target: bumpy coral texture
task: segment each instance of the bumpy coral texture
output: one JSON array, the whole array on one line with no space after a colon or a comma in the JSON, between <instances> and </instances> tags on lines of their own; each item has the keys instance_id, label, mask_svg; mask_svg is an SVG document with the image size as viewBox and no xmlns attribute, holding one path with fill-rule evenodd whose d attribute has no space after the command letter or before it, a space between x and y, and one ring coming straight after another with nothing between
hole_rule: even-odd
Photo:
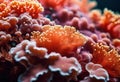
<instances>
[{"instance_id":1,"label":"bumpy coral texture","mask_svg":"<svg viewBox=\"0 0 120 82\"><path fill-rule=\"evenodd\" d=\"M43 26L43 32L41 33L36 31L32 32L32 39L36 41L38 46L44 47L47 48L49 53L52 52L52 51L61 53L63 55L72 53L74 51L79 47L80 47L86 43L86 39L85 36L84 36L78 32L76 31L74 27L67 26L63 27L58 25L54 26L50 26L46 25L47 26Z\"/></svg>"},{"instance_id":2,"label":"bumpy coral texture","mask_svg":"<svg viewBox=\"0 0 120 82\"><path fill-rule=\"evenodd\" d=\"M95 63L101 64L103 67L104 68L107 70L110 75L116 77L120 77L120 56L118 52L116 52L118 51L114 49L110 49L109 46L104 45L100 43L95 43L97 44L92 44L93 48L93 60L91 60Z\"/></svg>"},{"instance_id":3,"label":"bumpy coral texture","mask_svg":"<svg viewBox=\"0 0 120 82\"><path fill-rule=\"evenodd\" d=\"M43 11L43 8L39 2L36 1L38 0L14 0L8 3L4 3L4 2L1 4L0 5L1 8L0 9L1 13L0 11L0 19L9 15L10 12L11 14L11 12L19 15L25 12L28 12L32 17L36 17L39 15L37 14Z\"/></svg>"},{"instance_id":4,"label":"bumpy coral texture","mask_svg":"<svg viewBox=\"0 0 120 82\"><path fill-rule=\"evenodd\" d=\"M16 17L7 17L1 20L0 21L0 30L4 31L8 31L9 29L14 27L18 22L18 18Z\"/></svg>"}]
</instances>

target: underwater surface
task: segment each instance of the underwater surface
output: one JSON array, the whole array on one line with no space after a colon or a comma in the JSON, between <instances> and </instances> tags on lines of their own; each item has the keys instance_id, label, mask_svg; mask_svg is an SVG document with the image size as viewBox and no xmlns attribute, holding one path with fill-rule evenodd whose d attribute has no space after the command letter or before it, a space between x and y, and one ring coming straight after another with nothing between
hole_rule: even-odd
<instances>
[{"instance_id":1,"label":"underwater surface","mask_svg":"<svg viewBox=\"0 0 120 82\"><path fill-rule=\"evenodd\" d=\"M112 0L96 0L98 1L90 0L32 0L0 0L0 82L120 82L120 16L119 12L120 12L119 1L115 0L112 3Z\"/></svg>"}]
</instances>

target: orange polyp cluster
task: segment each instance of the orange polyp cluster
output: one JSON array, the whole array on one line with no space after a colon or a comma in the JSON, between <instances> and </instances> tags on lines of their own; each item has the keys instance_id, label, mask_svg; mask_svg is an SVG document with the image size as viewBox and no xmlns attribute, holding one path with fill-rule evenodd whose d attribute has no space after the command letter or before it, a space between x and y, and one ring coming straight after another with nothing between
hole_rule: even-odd
<instances>
[{"instance_id":1,"label":"orange polyp cluster","mask_svg":"<svg viewBox=\"0 0 120 82\"><path fill-rule=\"evenodd\" d=\"M7 5L7 4L3 2L4 3L0 3L0 19L7 16L11 10L10 9Z\"/></svg>"},{"instance_id":2,"label":"orange polyp cluster","mask_svg":"<svg viewBox=\"0 0 120 82\"><path fill-rule=\"evenodd\" d=\"M11 2L10 6L11 4L10 8L11 6L11 10L12 8L16 13L20 14L24 12L29 12L30 15L34 17L36 16L34 15L39 15L37 14L43 11L43 8L40 4L40 3L33 0L29 0L25 1L25 0L21 2L19 1L15 1Z\"/></svg>"},{"instance_id":3,"label":"orange polyp cluster","mask_svg":"<svg viewBox=\"0 0 120 82\"><path fill-rule=\"evenodd\" d=\"M0 6L0 12L1 12L5 9L6 5L7 4L1 3Z\"/></svg>"},{"instance_id":4,"label":"orange polyp cluster","mask_svg":"<svg viewBox=\"0 0 120 82\"><path fill-rule=\"evenodd\" d=\"M120 54L116 51L118 50L112 49L110 50L108 46L106 46L101 43L95 43L97 44L92 44L93 50L93 57L92 61L95 63L101 64L108 72L111 76L116 77L120 77Z\"/></svg>"},{"instance_id":5,"label":"orange polyp cluster","mask_svg":"<svg viewBox=\"0 0 120 82\"><path fill-rule=\"evenodd\" d=\"M0 13L0 18L5 17L12 13L18 14L19 15L23 13L27 12L33 17L37 17L39 13L43 11L43 8L40 3L35 0L14 0L6 4L4 2L0 4L0 11L3 11L1 12Z\"/></svg>"},{"instance_id":6,"label":"orange polyp cluster","mask_svg":"<svg viewBox=\"0 0 120 82\"><path fill-rule=\"evenodd\" d=\"M36 41L38 47L39 46L47 48L49 53L52 52L57 52L63 54L61 55L66 55L74 51L79 47L83 46L86 42L86 39L83 35L76 31L76 29L74 27L66 26L63 27L59 25L52 26L46 25L47 26L43 26L43 32L41 33L37 31L36 33L36 31L32 32L32 39Z\"/></svg>"},{"instance_id":7,"label":"orange polyp cluster","mask_svg":"<svg viewBox=\"0 0 120 82\"><path fill-rule=\"evenodd\" d=\"M100 24L103 29L109 32L112 36L112 37L116 38L120 38L120 15L116 14L113 13L113 12L106 9L105 8L104 13L100 20Z\"/></svg>"}]
</instances>

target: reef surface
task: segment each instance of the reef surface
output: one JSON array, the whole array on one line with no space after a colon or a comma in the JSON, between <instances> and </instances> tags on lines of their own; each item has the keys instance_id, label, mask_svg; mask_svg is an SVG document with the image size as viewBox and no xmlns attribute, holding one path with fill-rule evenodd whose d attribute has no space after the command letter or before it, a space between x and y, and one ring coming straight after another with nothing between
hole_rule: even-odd
<instances>
[{"instance_id":1,"label":"reef surface","mask_svg":"<svg viewBox=\"0 0 120 82\"><path fill-rule=\"evenodd\" d=\"M110 11L112 10L104 9L103 13L97 9L92 9L98 4L94 1L84 0L0 0L0 82L120 82L120 14Z\"/></svg>"}]
</instances>

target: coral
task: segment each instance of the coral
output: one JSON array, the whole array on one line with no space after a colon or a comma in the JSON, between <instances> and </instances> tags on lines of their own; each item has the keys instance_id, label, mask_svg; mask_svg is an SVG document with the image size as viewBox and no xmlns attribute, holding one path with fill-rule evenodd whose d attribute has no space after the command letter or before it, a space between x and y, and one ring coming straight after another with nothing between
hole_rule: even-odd
<instances>
[{"instance_id":1,"label":"coral","mask_svg":"<svg viewBox=\"0 0 120 82\"><path fill-rule=\"evenodd\" d=\"M105 68L111 76L116 77L120 77L120 64L119 66L120 60L120 56L118 52L116 52L118 51L114 49L110 49L109 46L104 45L101 43L94 43L96 44L92 44L93 48L93 54L92 52L93 56L92 62L100 64L104 67L102 68Z\"/></svg>"},{"instance_id":2,"label":"coral","mask_svg":"<svg viewBox=\"0 0 120 82\"><path fill-rule=\"evenodd\" d=\"M86 69L89 73L89 75L92 79L93 77L99 80L101 80L108 81L109 79L109 75L105 69L101 67L103 66L99 64L95 64L91 62L90 61L87 65L86 63Z\"/></svg>"},{"instance_id":3,"label":"coral","mask_svg":"<svg viewBox=\"0 0 120 82\"><path fill-rule=\"evenodd\" d=\"M0 60L4 59L5 60L11 62L13 62L12 56L8 53L5 51L1 49L0 54Z\"/></svg>"},{"instance_id":4,"label":"coral","mask_svg":"<svg viewBox=\"0 0 120 82\"><path fill-rule=\"evenodd\" d=\"M120 52L120 39L114 39L112 42L112 43Z\"/></svg>"},{"instance_id":5,"label":"coral","mask_svg":"<svg viewBox=\"0 0 120 82\"><path fill-rule=\"evenodd\" d=\"M96 4L96 2L92 0L0 0L0 82L120 82L120 15L113 12L109 10L105 9L103 13L100 10L92 9Z\"/></svg>"},{"instance_id":6,"label":"coral","mask_svg":"<svg viewBox=\"0 0 120 82\"><path fill-rule=\"evenodd\" d=\"M46 49L41 47L37 47L35 42L33 41L23 40L25 41L23 41L15 47L11 49L9 53L13 56L16 62L22 62L20 63L26 66L29 66L30 63L30 66L27 72L26 72L20 77L19 78L20 81L26 82L34 80L39 80L42 75L43 76L47 73L51 72L54 74L50 74L51 79L55 74L53 73L59 72L59 74L61 77L68 78L65 80L71 80L76 79L77 75L82 72L81 66L77 60L75 59L77 58L71 57L72 58L63 57L58 53L52 52L49 54L48 54ZM27 61L28 65L24 62L21 61ZM63 64L64 62L64 66ZM38 62L39 61L41 62ZM39 76L39 79L38 78Z\"/></svg>"},{"instance_id":7,"label":"coral","mask_svg":"<svg viewBox=\"0 0 120 82\"><path fill-rule=\"evenodd\" d=\"M116 14L109 10L105 9L104 12L104 13L99 22L100 26L100 28L102 28L111 34L112 37L116 38L120 38L120 15L118 14Z\"/></svg>"},{"instance_id":8,"label":"coral","mask_svg":"<svg viewBox=\"0 0 120 82\"><path fill-rule=\"evenodd\" d=\"M102 15L100 10L91 10L93 11L89 12L89 16L92 20L94 23L98 23L98 21L100 21Z\"/></svg>"},{"instance_id":9,"label":"coral","mask_svg":"<svg viewBox=\"0 0 120 82\"><path fill-rule=\"evenodd\" d=\"M64 5L67 0L56 0L58 1L54 0L39 0L42 5L46 7L50 7L55 9Z\"/></svg>"},{"instance_id":10,"label":"coral","mask_svg":"<svg viewBox=\"0 0 120 82\"><path fill-rule=\"evenodd\" d=\"M4 46L3 45L4 43L4 45L10 41L11 37L11 35L6 33L2 31L0 31L0 47Z\"/></svg>"},{"instance_id":11,"label":"coral","mask_svg":"<svg viewBox=\"0 0 120 82\"><path fill-rule=\"evenodd\" d=\"M39 79L40 81L42 81L42 82L48 82L50 78L50 76L48 75L49 72L48 71L47 69L40 65L32 66L28 70L28 71L23 74L23 73L21 77L19 77L18 81L20 81L20 82L32 82L32 81L35 81ZM47 76L46 75L47 74ZM48 77L48 78L47 78Z\"/></svg>"},{"instance_id":12,"label":"coral","mask_svg":"<svg viewBox=\"0 0 120 82\"><path fill-rule=\"evenodd\" d=\"M18 23L19 29L23 34L32 32L33 31L41 31L42 30L41 26L46 25L54 25L55 23L46 18L42 16L39 17L35 19L31 17L28 13L23 13L25 14L21 14L19 17L19 19Z\"/></svg>"},{"instance_id":13,"label":"coral","mask_svg":"<svg viewBox=\"0 0 120 82\"><path fill-rule=\"evenodd\" d=\"M8 2L10 3L4 4L6 3L1 3L0 7L1 6L2 7L3 5L3 8L0 9L2 12L0 14L0 19L9 15L10 14L14 13L19 15L25 12L27 12L33 17L37 17L39 13L43 11L43 8L39 2L36 1L38 0L26 0L28 1L24 0L20 0L16 1L18 0L14 0L12 1Z\"/></svg>"},{"instance_id":14,"label":"coral","mask_svg":"<svg viewBox=\"0 0 120 82\"><path fill-rule=\"evenodd\" d=\"M14 27L18 22L18 18L16 17L9 16L1 20L0 21L0 32L2 30L3 31L7 31L13 29L11 28L15 28Z\"/></svg>"},{"instance_id":15,"label":"coral","mask_svg":"<svg viewBox=\"0 0 120 82\"><path fill-rule=\"evenodd\" d=\"M67 80L76 79L78 78L76 76L80 73L81 73L82 69L81 70L81 66L76 59L76 58L73 57L69 58L59 56L59 58L54 64L49 66L49 69L54 72L55 72L59 71L60 75L64 76L68 76L70 79Z\"/></svg>"},{"instance_id":16,"label":"coral","mask_svg":"<svg viewBox=\"0 0 120 82\"><path fill-rule=\"evenodd\" d=\"M27 40L24 40L14 48L11 48L10 52L9 53L13 55L16 61L18 61L18 62L23 60L27 60L29 62L31 61L26 59L28 58L27 57L26 55L30 54L38 57L42 59L43 58L44 58L47 52L48 51L44 48L40 48L36 47L36 43L33 41L31 41L31 42Z\"/></svg>"},{"instance_id":17,"label":"coral","mask_svg":"<svg viewBox=\"0 0 120 82\"><path fill-rule=\"evenodd\" d=\"M77 4L80 8L80 12L81 11L85 13L88 13L90 10L91 9L96 6L96 2L94 1L89 2L89 0L72 0L69 2Z\"/></svg>"},{"instance_id":18,"label":"coral","mask_svg":"<svg viewBox=\"0 0 120 82\"><path fill-rule=\"evenodd\" d=\"M66 26L63 27L58 25L53 26L48 25L41 27L43 28L43 32L41 33L37 31L32 32L32 40L35 40L38 46L47 48L49 53L53 51L56 52L61 53L63 55L70 56L68 55L77 49L77 48L82 46L86 43L87 39L83 35L76 31L74 27Z\"/></svg>"}]
</instances>

